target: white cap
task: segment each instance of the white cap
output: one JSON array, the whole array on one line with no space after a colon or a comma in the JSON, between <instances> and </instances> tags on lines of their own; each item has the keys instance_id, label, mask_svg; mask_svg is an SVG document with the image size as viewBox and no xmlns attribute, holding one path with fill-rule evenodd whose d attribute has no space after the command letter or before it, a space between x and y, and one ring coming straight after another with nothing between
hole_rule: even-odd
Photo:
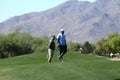
<instances>
[{"instance_id":1,"label":"white cap","mask_svg":"<svg viewBox=\"0 0 120 80\"><path fill-rule=\"evenodd\" d=\"M63 29L60 30L61 32L65 30Z\"/></svg>"}]
</instances>

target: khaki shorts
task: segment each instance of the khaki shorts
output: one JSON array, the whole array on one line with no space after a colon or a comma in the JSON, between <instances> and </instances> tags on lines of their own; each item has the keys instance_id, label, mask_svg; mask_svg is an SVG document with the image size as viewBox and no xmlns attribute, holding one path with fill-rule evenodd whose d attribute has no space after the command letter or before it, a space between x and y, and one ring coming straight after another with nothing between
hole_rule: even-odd
<instances>
[{"instance_id":1,"label":"khaki shorts","mask_svg":"<svg viewBox=\"0 0 120 80\"><path fill-rule=\"evenodd\" d=\"M52 58L54 53L54 50L48 49L48 58Z\"/></svg>"}]
</instances>

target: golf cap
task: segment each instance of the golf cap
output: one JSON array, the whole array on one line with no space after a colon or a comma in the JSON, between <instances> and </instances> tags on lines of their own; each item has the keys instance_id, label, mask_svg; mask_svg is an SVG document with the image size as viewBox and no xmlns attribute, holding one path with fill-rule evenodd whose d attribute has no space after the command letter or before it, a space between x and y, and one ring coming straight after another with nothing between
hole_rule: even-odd
<instances>
[{"instance_id":1,"label":"golf cap","mask_svg":"<svg viewBox=\"0 0 120 80\"><path fill-rule=\"evenodd\" d=\"M61 32L65 30L63 29L60 30Z\"/></svg>"}]
</instances>

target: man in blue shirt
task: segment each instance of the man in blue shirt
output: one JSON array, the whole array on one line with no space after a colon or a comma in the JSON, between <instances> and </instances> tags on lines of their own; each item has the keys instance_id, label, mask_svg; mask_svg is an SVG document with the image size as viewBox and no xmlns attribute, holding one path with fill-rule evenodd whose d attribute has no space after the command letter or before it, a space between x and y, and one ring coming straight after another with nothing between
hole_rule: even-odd
<instances>
[{"instance_id":1,"label":"man in blue shirt","mask_svg":"<svg viewBox=\"0 0 120 80\"><path fill-rule=\"evenodd\" d=\"M60 32L57 37L58 43L58 47L60 52L58 58L60 62L63 62L63 56L67 51L66 36L64 34L64 29L61 29Z\"/></svg>"}]
</instances>

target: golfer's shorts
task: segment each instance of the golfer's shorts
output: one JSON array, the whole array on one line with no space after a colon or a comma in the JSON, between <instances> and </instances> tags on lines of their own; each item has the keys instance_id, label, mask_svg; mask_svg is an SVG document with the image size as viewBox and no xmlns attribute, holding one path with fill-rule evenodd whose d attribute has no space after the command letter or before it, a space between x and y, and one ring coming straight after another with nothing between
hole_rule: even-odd
<instances>
[{"instance_id":1,"label":"golfer's shorts","mask_svg":"<svg viewBox=\"0 0 120 80\"><path fill-rule=\"evenodd\" d=\"M48 50L48 57L51 58L53 57L54 51L55 50L49 49Z\"/></svg>"}]
</instances>

